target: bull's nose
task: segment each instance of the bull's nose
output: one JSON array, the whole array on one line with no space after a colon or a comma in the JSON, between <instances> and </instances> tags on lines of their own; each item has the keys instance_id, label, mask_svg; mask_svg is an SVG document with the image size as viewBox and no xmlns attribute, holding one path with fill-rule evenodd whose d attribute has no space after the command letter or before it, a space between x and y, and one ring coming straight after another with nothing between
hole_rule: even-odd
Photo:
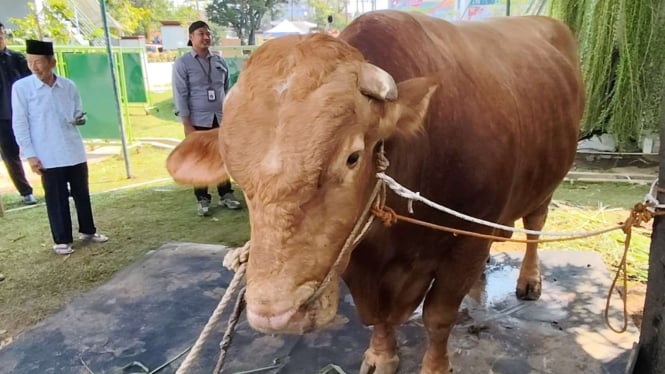
<instances>
[{"instance_id":1,"label":"bull's nose","mask_svg":"<svg viewBox=\"0 0 665 374\"><path fill-rule=\"evenodd\" d=\"M255 283L248 284L246 295L246 302L247 318L251 326L256 329L263 332L301 332L304 327L308 308L303 308L303 304L314 292L318 284L314 282L308 282L289 292L282 292L276 293L274 285L270 285Z\"/></svg>"},{"instance_id":2,"label":"bull's nose","mask_svg":"<svg viewBox=\"0 0 665 374\"><path fill-rule=\"evenodd\" d=\"M252 309L248 305L247 314L247 319L252 327L260 331L268 333L273 332L291 331L294 327L294 323L298 324L296 320L298 320L297 315L297 310L294 309L275 314L264 314Z\"/></svg>"}]
</instances>

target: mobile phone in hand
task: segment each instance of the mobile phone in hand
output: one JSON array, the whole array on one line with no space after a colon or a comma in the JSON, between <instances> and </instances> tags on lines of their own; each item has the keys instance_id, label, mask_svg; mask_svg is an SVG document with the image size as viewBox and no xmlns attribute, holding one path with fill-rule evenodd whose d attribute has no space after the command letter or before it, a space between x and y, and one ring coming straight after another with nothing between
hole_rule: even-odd
<instances>
[{"instance_id":1,"label":"mobile phone in hand","mask_svg":"<svg viewBox=\"0 0 665 374\"><path fill-rule=\"evenodd\" d=\"M83 112L77 116L71 123L75 125L84 125L86 121L85 118L84 118L87 113L88 112Z\"/></svg>"}]
</instances>

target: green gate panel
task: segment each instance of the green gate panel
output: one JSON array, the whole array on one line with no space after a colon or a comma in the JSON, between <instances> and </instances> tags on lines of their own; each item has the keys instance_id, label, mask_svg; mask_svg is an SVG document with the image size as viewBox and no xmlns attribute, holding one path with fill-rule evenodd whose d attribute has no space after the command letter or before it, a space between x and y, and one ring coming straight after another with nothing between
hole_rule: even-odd
<instances>
[{"instance_id":1,"label":"green gate panel","mask_svg":"<svg viewBox=\"0 0 665 374\"><path fill-rule=\"evenodd\" d=\"M121 139L119 124L119 114L117 109L107 54L97 53L62 53L68 78L75 82L83 102L83 109L87 114L87 124L80 127L82 137L89 139Z\"/></svg>"},{"instance_id":2,"label":"green gate panel","mask_svg":"<svg viewBox=\"0 0 665 374\"><path fill-rule=\"evenodd\" d=\"M224 59L227 63L229 70L230 87L232 87L236 82L241 71L242 70L247 59L247 57L229 57Z\"/></svg>"},{"instance_id":3,"label":"green gate panel","mask_svg":"<svg viewBox=\"0 0 665 374\"><path fill-rule=\"evenodd\" d=\"M122 55L124 70L125 85L126 89L128 103L147 103L148 101L145 85L145 79L142 66L141 53L133 53L123 52Z\"/></svg>"}]
</instances>

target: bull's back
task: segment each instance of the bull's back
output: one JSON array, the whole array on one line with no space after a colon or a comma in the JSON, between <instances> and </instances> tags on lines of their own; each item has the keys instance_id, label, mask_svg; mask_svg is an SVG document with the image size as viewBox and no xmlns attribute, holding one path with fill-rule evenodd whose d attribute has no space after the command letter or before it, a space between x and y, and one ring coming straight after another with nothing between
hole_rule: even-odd
<instances>
[{"instance_id":1,"label":"bull's back","mask_svg":"<svg viewBox=\"0 0 665 374\"><path fill-rule=\"evenodd\" d=\"M415 157L423 169L417 172L400 170L398 160L392 171L398 179L422 175L423 180L404 180L425 194L454 207L486 218L508 222L527 214L551 194L568 170L574 157L583 105L583 91L573 36L563 23L544 17L515 17L477 22L450 23L423 15L390 11L382 11L361 16L339 36L360 50L368 61L385 69L398 81L430 74L437 75L442 83L431 103L425 138L419 140L421 153L401 152L399 141L394 146L393 157ZM408 149L413 149L413 144L401 144ZM488 199L494 203L490 208L485 205Z\"/></svg>"}]
</instances>

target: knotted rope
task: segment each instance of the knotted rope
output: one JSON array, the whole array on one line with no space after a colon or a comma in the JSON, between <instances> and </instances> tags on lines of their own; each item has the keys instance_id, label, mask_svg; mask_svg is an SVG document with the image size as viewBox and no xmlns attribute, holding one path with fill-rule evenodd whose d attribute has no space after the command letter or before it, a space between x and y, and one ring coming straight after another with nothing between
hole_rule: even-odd
<instances>
[{"instance_id":1,"label":"knotted rope","mask_svg":"<svg viewBox=\"0 0 665 374\"><path fill-rule=\"evenodd\" d=\"M610 288L608 292L604 314L604 318L607 325L611 330L617 333L622 333L626 331L628 326L627 293L628 293L627 278L627 256L630 246L632 235L632 227L639 227L644 223L646 223L656 216L663 215L665 212L652 210L649 206L643 203L637 203L634 207L629 216L623 224L622 229L625 235L623 254ZM623 323L622 327L618 329L612 326L609 319L609 308L612 296L615 289L618 278L622 273L623 292L620 293L623 306Z\"/></svg>"}]
</instances>

